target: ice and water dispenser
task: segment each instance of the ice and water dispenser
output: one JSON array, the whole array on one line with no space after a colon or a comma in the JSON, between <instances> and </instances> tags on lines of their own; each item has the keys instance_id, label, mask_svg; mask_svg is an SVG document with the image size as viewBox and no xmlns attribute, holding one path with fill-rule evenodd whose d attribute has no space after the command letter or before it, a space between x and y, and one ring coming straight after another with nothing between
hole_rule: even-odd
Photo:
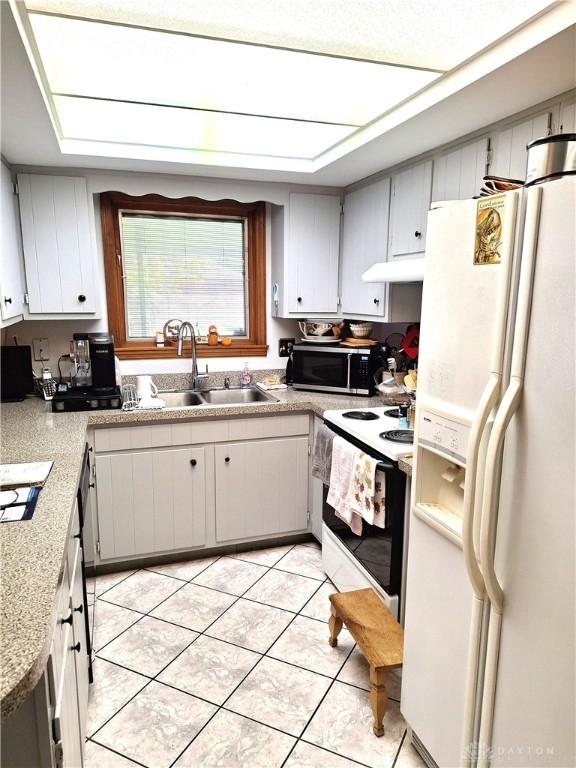
<instances>
[{"instance_id":1,"label":"ice and water dispenser","mask_svg":"<svg viewBox=\"0 0 576 768\"><path fill-rule=\"evenodd\" d=\"M424 409L419 412L417 435L417 458L418 466L417 479L413 492L412 503L416 513L424 517L458 544L461 538L464 497L466 450L470 429L469 425L464 424Z\"/></svg>"}]
</instances>

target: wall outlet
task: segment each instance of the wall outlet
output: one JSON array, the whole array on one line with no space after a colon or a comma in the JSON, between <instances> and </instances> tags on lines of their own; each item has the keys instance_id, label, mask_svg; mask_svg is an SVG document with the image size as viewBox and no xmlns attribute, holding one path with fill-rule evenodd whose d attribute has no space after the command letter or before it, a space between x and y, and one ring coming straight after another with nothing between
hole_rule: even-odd
<instances>
[{"instance_id":1,"label":"wall outlet","mask_svg":"<svg viewBox=\"0 0 576 768\"><path fill-rule=\"evenodd\" d=\"M295 344L295 338L280 338L279 341L279 357L288 357L290 353L290 347Z\"/></svg>"},{"instance_id":2,"label":"wall outlet","mask_svg":"<svg viewBox=\"0 0 576 768\"><path fill-rule=\"evenodd\" d=\"M50 359L50 351L49 342L48 338L32 338L34 360L40 362L45 361Z\"/></svg>"}]
</instances>

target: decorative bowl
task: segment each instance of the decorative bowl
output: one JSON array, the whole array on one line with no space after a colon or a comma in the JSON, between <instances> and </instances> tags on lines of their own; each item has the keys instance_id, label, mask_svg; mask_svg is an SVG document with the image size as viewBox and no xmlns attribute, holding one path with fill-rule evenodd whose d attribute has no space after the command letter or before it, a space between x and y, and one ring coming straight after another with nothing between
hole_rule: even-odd
<instances>
[{"instance_id":1,"label":"decorative bowl","mask_svg":"<svg viewBox=\"0 0 576 768\"><path fill-rule=\"evenodd\" d=\"M369 322L364 322L362 323L350 323L350 332L354 338L369 338L372 332L373 327L373 323Z\"/></svg>"},{"instance_id":2,"label":"decorative bowl","mask_svg":"<svg viewBox=\"0 0 576 768\"><path fill-rule=\"evenodd\" d=\"M305 320L307 321L300 321L299 324L300 329L305 336L339 336L340 332L339 321Z\"/></svg>"}]
</instances>

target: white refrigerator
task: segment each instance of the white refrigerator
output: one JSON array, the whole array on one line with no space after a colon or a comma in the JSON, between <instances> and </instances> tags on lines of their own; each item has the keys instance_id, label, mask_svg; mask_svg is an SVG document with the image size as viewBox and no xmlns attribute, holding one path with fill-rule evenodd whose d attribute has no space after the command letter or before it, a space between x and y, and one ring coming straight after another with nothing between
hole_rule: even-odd
<instances>
[{"instance_id":1,"label":"white refrigerator","mask_svg":"<svg viewBox=\"0 0 576 768\"><path fill-rule=\"evenodd\" d=\"M405 648L401 709L410 728L414 745L430 766L490 766L565 768L576 765L575 732L575 414L574 407L576 175L566 177L492 198L441 203L429 213L425 265L406 593Z\"/></svg>"}]
</instances>

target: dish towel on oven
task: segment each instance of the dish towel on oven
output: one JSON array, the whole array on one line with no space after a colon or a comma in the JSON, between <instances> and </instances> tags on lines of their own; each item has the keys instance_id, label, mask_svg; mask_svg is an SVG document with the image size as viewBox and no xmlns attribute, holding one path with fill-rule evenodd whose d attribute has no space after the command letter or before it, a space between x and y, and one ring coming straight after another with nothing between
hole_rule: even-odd
<instances>
[{"instance_id":1,"label":"dish towel on oven","mask_svg":"<svg viewBox=\"0 0 576 768\"><path fill-rule=\"evenodd\" d=\"M335 511L336 516L345 522L355 534L360 535L362 530L362 518L352 511L350 504L350 494L355 456L359 452L356 448L341 437L337 436L333 439L332 457L330 479L330 485L327 497L327 502Z\"/></svg>"},{"instance_id":2,"label":"dish towel on oven","mask_svg":"<svg viewBox=\"0 0 576 768\"><path fill-rule=\"evenodd\" d=\"M369 524L384 529L386 525L385 504L385 473L377 469L378 460L358 450L355 456L350 491L349 505L353 514L358 515Z\"/></svg>"},{"instance_id":3,"label":"dish towel on oven","mask_svg":"<svg viewBox=\"0 0 576 768\"><path fill-rule=\"evenodd\" d=\"M312 475L322 481L325 486L330 485L330 481L333 441L336 436L334 432L325 425L321 425L315 439L312 466Z\"/></svg>"}]
</instances>

